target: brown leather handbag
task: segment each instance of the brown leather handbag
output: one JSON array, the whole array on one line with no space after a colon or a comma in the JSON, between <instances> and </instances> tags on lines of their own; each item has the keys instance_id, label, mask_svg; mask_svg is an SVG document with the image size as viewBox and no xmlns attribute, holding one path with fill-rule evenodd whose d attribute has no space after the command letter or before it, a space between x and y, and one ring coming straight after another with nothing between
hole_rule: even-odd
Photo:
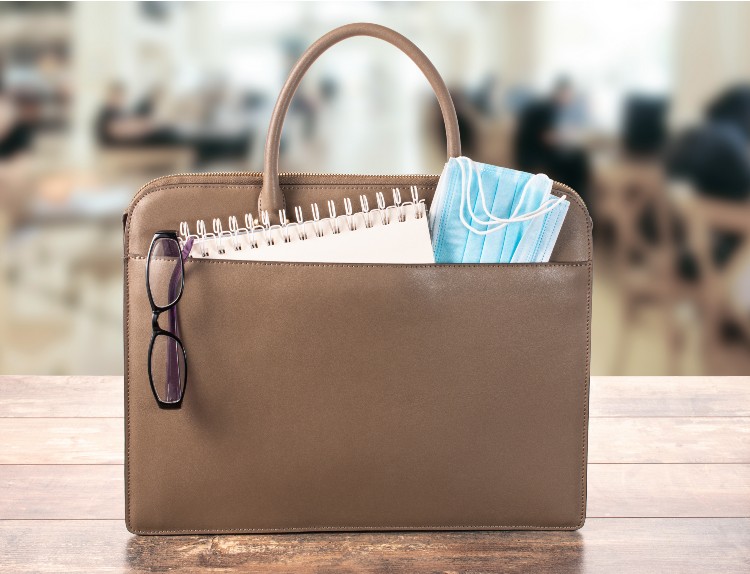
<instances>
[{"instance_id":1,"label":"brown leather handbag","mask_svg":"<svg viewBox=\"0 0 750 574\"><path fill-rule=\"evenodd\" d=\"M415 185L429 207L438 175L379 176L278 173L279 143L284 117L303 74L323 51L348 37L372 35L405 52L425 74L437 96L446 127L448 156L460 156L459 128L450 94L435 68L415 45L391 29L372 24L354 24L335 29L310 46L294 67L276 103L268 133L263 173L181 174L153 180L137 193L124 216L126 425L126 524L136 534L259 533L312 531L578 529L585 520L592 261L591 220L576 192L556 182L552 193L566 194L571 204L549 264L332 264L229 261L191 257L185 263L184 290L179 303L180 333L189 361L189 383L180 409L160 409L151 390L147 364L153 316L145 284L148 247L155 232L211 215L225 217L259 208L273 213L333 198L367 196L374 206L377 192Z\"/></svg>"}]
</instances>

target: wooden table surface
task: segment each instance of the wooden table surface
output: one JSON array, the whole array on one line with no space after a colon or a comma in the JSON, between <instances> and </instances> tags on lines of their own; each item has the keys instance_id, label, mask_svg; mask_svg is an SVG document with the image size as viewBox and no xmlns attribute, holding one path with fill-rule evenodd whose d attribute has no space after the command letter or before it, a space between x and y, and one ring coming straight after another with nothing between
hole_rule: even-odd
<instances>
[{"instance_id":1,"label":"wooden table surface","mask_svg":"<svg viewBox=\"0 0 750 574\"><path fill-rule=\"evenodd\" d=\"M126 531L123 518L123 385L121 377L0 377L0 572L221 572L234 571L257 572L321 571L330 572L494 572L501 571L560 572L750 572L750 377L648 377L592 378L587 523L579 532L482 532L311 534L228 536L135 537Z\"/></svg>"}]
</instances>

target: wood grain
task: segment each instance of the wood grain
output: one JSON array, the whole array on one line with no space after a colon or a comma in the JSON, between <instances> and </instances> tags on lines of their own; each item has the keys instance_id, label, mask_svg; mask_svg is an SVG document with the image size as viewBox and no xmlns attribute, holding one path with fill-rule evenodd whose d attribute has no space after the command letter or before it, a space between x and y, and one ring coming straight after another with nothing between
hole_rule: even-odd
<instances>
[{"instance_id":1,"label":"wood grain","mask_svg":"<svg viewBox=\"0 0 750 574\"><path fill-rule=\"evenodd\" d=\"M591 417L750 416L750 377L592 377L590 408ZM0 417L123 417L123 377L64 377L0 376Z\"/></svg>"},{"instance_id":2,"label":"wood grain","mask_svg":"<svg viewBox=\"0 0 750 574\"><path fill-rule=\"evenodd\" d=\"M736 464L719 465L703 464L666 465L640 464L591 464L588 475L588 517L750 517L750 465ZM122 519L124 515L124 495L123 468L118 465L0 465L0 519Z\"/></svg>"},{"instance_id":3,"label":"wood grain","mask_svg":"<svg viewBox=\"0 0 750 574\"><path fill-rule=\"evenodd\" d=\"M669 418L590 418L588 463L750 463L750 417L673 417Z\"/></svg>"},{"instance_id":4,"label":"wood grain","mask_svg":"<svg viewBox=\"0 0 750 574\"><path fill-rule=\"evenodd\" d=\"M0 435L3 439L0 443L0 464L123 464L124 438L124 423L122 418L0 418Z\"/></svg>"},{"instance_id":5,"label":"wood grain","mask_svg":"<svg viewBox=\"0 0 750 574\"><path fill-rule=\"evenodd\" d=\"M675 418L595 418L590 421L589 459L590 463L635 462L639 463L732 462L750 463L750 418L738 417L679 417ZM0 444L0 464L20 464L123 463L123 419L8 418L0 420L0 434L4 439Z\"/></svg>"},{"instance_id":6,"label":"wood grain","mask_svg":"<svg viewBox=\"0 0 750 574\"><path fill-rule=\"evenodd\" d=\"M589 486L587 515L594 517L750 517L750 465L738 464L593 464L588 466L588 482Z\"/></svg>"},{"instance_id":7,"label":"wood grain","mask_svg":"<svg viewBox=\"0 0 750 574\"><path fill-rule=\"evenodd\" d=\"M4 465L0 467L0 520L15 519L35 520L42 519L124 519L123 467L118 465Z\"/></svg>"},{"instance_id":8,"label":"wood grain","mask_svg":"<svg viewBox=\"0 0 750 574\"><path fill-rule=\"evenodd\" d=\"M0 376L0 417L124 417L124 394L123 377L115 376L79 377Z\"/></svg>"},{"instance_id":9,"label":"wood grain","mask_svg":"<svg viewBox=\"0 0 750 574\"><path fill-rule=\"evenodd\" d=\"M590 396L590 412L592 417L640 417L651 416L662 417L673 416L686 417L709 416L750 416L750 377L592 377Z\"/></svg>"},{"instance_id":10,"label":"wood grain","mask_svg":"<svg viewBox=\"0 0 750 574\"><path fill-rule=\"evenodd\" d=\"M592 418L590 422L589 463L750 463L750 417L707 417L623 418ZM123 418L0 418L0 435L4 439L0 444L0 464L123 464Z\"/></svg>"},{"instance_id":11,"label":"wood grain","mask_svg":"<svg viewBox=\"0 0 750 574\"><path fill-rule=\"evenodd\" d=\"M721 378L601 377L592 378L587 524L579 532L466 532L319 534L256 536L134 537L124 529L123 460L123 385L121 377L0 377L0 573L53 572L77 573L165 571L187 573L239 571L248 572L442 572L696 572L719 571L727 574L750 571L750 424L750 377Z\"/></svg>"},{"instance_id":12,"label":"wood grain","mask_svg":"<svg viewBox=\"0 0 750 574\"><path fill-rule=\"evenodd\" d=\"M191 573L239 571L264 573L287 572L518 572L553 573L660 572L688 573L720 572L724 574L745 573L750 556L750 521L746 519L590 519L579 532L480 532L390 533L167 537L137 537L129 535L120 521L88 521L0 522L0 571L10 574L48 572L63 572L74 574L108 572L162 572Z\"/></svg>"}]
</instances>

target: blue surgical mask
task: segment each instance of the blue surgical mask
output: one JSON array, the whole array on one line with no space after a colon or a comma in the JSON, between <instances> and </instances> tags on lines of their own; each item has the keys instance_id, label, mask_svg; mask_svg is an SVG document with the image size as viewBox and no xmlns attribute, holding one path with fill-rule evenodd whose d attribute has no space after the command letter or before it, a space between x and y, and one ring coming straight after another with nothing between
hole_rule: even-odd
<instances>
[{"instance_id":1,"label":"blue surgical mask","mask_svg":"<svg viewBox=\"0 0 750 574\"><path fill-rule=\"evenodd\" d=\"M557 197L551 193L552 181L543 174L533 175L518 171L474 162L466 157L450 158L443 171L430 210L430 228L436 261L440 263L483 263L536 262L548 261L569 204L564 197Z\"/></svg>"},{"instance_id":2,"label":"blue surgical mask","mask_svg":"<svg viewBox=\"0 0 750 574\"><path fill-rule=\"evenodd\" d=\"M569 207L569 201L563 201L542 216L534 219L525 231L511 258L511 263L534 262L548 262L550 257Z\"/></svg>"}]
</instances>

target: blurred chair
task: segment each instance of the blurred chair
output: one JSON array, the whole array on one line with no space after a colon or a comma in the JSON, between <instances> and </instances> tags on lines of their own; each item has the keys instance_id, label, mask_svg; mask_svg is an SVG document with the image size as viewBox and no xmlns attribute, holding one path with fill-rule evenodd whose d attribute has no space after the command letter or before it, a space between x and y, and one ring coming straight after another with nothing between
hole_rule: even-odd
<instances>
[{"instance_id":1,"label":"blurred chair","mask_svg":"<svg viewBox=\"0 0 750 574\"><path fill-rule=\"evenodd\" d=\"M667 98L634 94L628 97L625 103L620 134L623 150L632 157L653 157L663 150L666 144L668 136L667 121L668 103Z\"/></svg>"},{"instance_id":2,"label":"blurred chair","mask_svg":"<svg viewBox=\"0 0 750 574\"><path fill-rule=\"evenodd\" d=\"M680 291L675 272L676 250L673 226L674 219L667 196L666 175L660 161L620 159L599 170L595 177L595 188L597 195L595 223L608 225L612 233L612 244L610 262L622 297L623 311L623 324L620 330L613 373L622 374L631 345L634 325L640 310L647 306L661 312L668 350L668 362L670 373L679 372L680 357L684 344L682 332L678 325L676 312Z\"/></svg>"},{"instance_id":3,"label":"blurred chair","mask_svg":"<svg viewBox=\"0 0 750 574\"><path fill-rule=\"evenodd\" d=\"M750 202L731 202L712 199L700 195L685 184L673 186L671 194L685 225L687 244L698 265L696 297L701 312L705 367L708 373L714 375L750 375L750 308L738 301L736 290L738 283L750 265ZM714 240L716 232L731 233L740 239L740 247L725 264L719 264L714 253Z\"/></svg>"}]
</instances>

